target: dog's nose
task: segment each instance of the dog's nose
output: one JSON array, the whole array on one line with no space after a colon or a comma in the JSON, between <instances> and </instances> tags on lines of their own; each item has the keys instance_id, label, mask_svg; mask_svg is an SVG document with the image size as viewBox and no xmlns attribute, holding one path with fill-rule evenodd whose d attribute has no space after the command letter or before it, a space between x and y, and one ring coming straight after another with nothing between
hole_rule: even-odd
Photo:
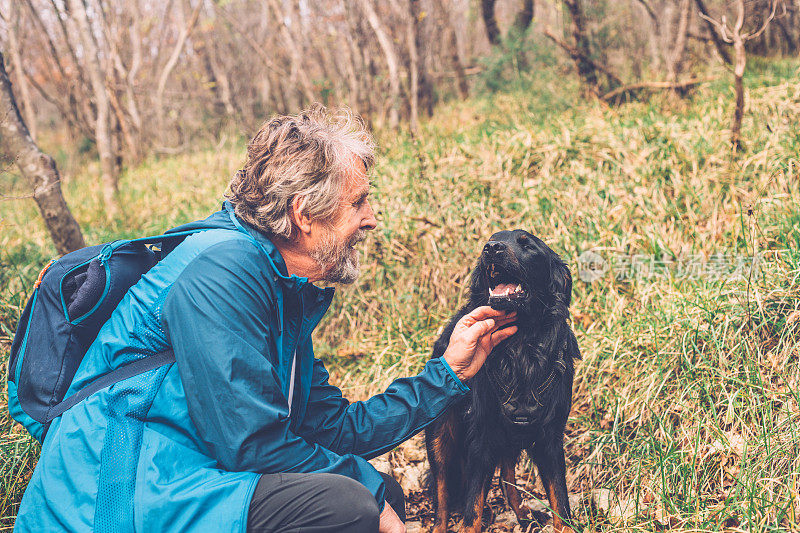
<instances>
[{"instance_id":1,"label":"dog's nose","mask_svg":"<svg viewBox=\"0 0 800 533\"><path fill-rule=\"evenodd\" d=\"M503 406L503 413L509 421L516 425L528 425L537 420L537 411L535 407L525 406L518 406L510 402Z\"/></svg>"},{"instance_id":2,"label":"dog's nose","mask_svg":"<svg viewBox=\"0 0 800 533\"><path fill-rule=\"evenodd\" d=\"M496 241L490 241L484 246L483 253L490 257L499 255L506 250L507 246L505 243Z\"/></svg>"}]
</instances>

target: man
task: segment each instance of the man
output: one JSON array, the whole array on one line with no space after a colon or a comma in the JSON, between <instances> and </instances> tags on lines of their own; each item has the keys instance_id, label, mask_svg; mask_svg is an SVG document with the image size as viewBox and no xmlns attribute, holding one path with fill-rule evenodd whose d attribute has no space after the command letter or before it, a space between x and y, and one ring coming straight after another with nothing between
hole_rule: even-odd
<instances>
[{"instance_id":1,"label":"man","mask_svg":"<svg viewBox=\"0 0 800 533\"><path fill-rule=\"evenodd\" d=\"M430 361L418 376L395 380L385 392L363 402L349 403L329 381L323 363L313 357L311 333L328 308L334 291L313 286L314 281L352 283L358 276L357 244L377 223L370 205L368 173L373 161L373 145L361 122L347 113L332 116L317 110L297 116L278 117L266 123L248 146L247 162L230 183L229 202L207 219L174 230L205 228L190 236L132 287L87 353L68 394L100 375L143 355L173 348L177 362L120 382L87 398L52 423L42 448L42 454L22 502L15 529L22 531L375 531L402 531L403 499L395 481L376 472L366 459L385 453L429 424L468 390L464 383L477 372L494 346L514 333L513 317L484 307L462 319L443 358Z\"/></svg>"}]
</instances>

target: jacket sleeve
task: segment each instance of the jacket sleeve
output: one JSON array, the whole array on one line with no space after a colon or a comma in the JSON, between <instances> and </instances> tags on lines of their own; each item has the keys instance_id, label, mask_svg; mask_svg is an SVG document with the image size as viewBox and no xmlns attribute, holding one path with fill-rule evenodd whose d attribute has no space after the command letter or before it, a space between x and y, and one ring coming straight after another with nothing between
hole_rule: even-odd
<instances>
[{"instance_id":1,"label":"jacket sleeve","mask_svg":"<svg viewBox=\"0 0 800 533\"><path fill-rule=\"evenodd\" d=\"M249 471L261 473L294 472L321 472L341 474L359 481L371 491L382 510L385 496L385 486L379 473L363 458L353 455L336 453L317 443L308 442L290 430L287 401L275 366L269 323L275 317L262 256L249 253L250 243L228 242L214 245L193 259L185 268L168 291L161 310L161 321L175 354L179 373L184 387L189 414L209 455L217 460L221 468L231 471Z\"/></svg>"},{"instance_id":2,"label":"jacket sleeve","mask_svg":"<svg viewBox=\"0 0 800 533\"><path fill-rule=\"evenodd\" d=\"M368 459L385 453L421 430L470 390L458 379L453 371L443 359L435 358L428 362L421 373L416 376L398 379L391 383L384 393L373 396L367 400L351 403L344 398L340 389L328 383L328 373L320 360L314 359L312 383L307 413L297 432L308 440L319 443L337 453L357 455Z\"/></svg>"}]
</instances>

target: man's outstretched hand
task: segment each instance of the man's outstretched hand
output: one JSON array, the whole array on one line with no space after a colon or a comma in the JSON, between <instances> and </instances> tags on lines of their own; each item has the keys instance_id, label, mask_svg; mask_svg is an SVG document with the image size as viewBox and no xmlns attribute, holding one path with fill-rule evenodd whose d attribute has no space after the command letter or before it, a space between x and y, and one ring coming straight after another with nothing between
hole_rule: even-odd
<instances>
[{"instance_id":1,"label":"man's outstretched hand","mask_svg":"<svg viewBox=\"0 0 800 533\"><path fill-rule=\"evenodd\" d=\"M511 326L504 329L499 329L516 320L516 313L508 314L504 311L496 310L488 306L481 306L459 319L450 338L449 344L443 356L460 380L465 381L474 376L484 363L489 354L496 345L513 335L517 330L517 326Z\"/></svg>"}]
</instances>

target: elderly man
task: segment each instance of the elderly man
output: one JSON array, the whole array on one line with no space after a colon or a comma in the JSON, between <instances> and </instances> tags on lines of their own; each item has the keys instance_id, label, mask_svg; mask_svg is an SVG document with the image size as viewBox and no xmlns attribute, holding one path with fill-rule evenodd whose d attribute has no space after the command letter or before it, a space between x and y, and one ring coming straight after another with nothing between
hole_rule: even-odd
<instances>
[{"instance_id":1,"label":"elderly man","mask_svg":"<svg viewBox=\"0 0 800 533\"><path fill-rule=\"evenodd\" d=\"M41 458L21 504L16 527L20 531L337 531L403 531L403 494L394 480L378 473L366 460L384 453L421 430L468 391L464 383L477 372L494 346L514 333L513 317L484 307L462 318L443 357L429 361L420 375L395 380L385 392L362 402L349 403L329 381L323 363L314 357L310 335L332 301L333 290L314 287L314 281L352 283L359 274L356 246L377 223L370 205L368 172L373 162L373 145L361 122L346 112L331 115L319 110L296 116L277 117L267 122L249 144L246 165L234 176L224 208L206 219L173 230L205 229L188 237L132 287L88 351L70 390L75 390L136 353L153 353L172 347L176 362L118 383L87 398L53 422L42 448Z\"/></svg>"}]
</instances>

